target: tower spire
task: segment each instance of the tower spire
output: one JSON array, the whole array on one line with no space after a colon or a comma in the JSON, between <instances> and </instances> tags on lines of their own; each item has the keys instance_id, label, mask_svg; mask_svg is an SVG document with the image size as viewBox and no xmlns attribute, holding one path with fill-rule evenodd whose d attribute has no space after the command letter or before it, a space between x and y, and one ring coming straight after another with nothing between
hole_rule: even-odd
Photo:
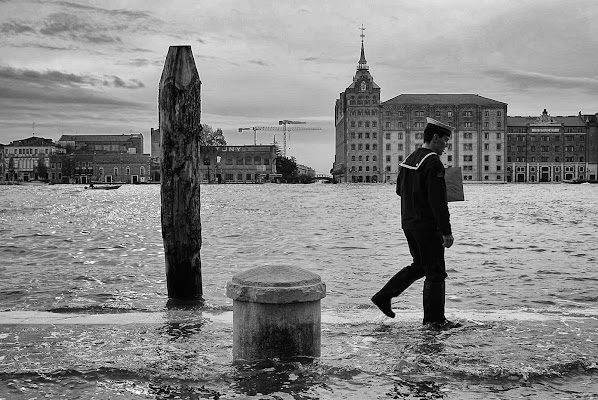
<instances>
[{"instance_id":1,"label":"tower spire","mask_svg":"<svg viewBox=\"0 0 598 400\"><path fill-rule=\"evenodd\" d=\"M358 65L358 70L365 70L369 69L365 56L364 47L364 40L365 34L364 32L366 28L364 28L362 23L361 29L360 27L361 33L360 35L361 39L361 53Z\"/></svg>"}]
</instances>

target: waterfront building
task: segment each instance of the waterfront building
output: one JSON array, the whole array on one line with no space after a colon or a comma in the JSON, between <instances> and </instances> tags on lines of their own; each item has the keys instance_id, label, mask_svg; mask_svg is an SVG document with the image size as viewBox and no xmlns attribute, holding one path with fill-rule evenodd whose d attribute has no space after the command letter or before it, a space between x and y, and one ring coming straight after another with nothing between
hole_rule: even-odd
<instances>
[{"instance_id":1,"label":"waterfront building","mask_svg":"<svg viewBox=\"0 0 598 400\"><path fill-rule=\"evenodd\" d=\"M268 181L273 181L278 179L282 176L276 172L276 151L277 147L274 145L251 145L249 146L201 146L200 151L201 163L200 167L201 181L211 183L256 183Z\"/></svg>"},{"instance_id":2,"label":"waterfront building","mask_svg":"<svg viewBox=\"0 0 598 400\"><path fill-rule=\"evenodd\" d=\"M23 181L25 182L38 179L46 179L46 174L50 164L50 157L66 152L65 150L54 143L52 139L48 139L37 136L33 136L28 138L13 141L9 144L4 146L3 153L3 170L2 179L8 181Z\"/></svg>"},{"instance_id":3,"label":"waterfront building","mask_svg":"<svg viewBox=\"0 0 598 400\"><path fill-rule=\"evenodd\" d=\"M61 146L69 151L90 153L97 152L124 153L133 154L143 154L143 135L140 133L130 133L132 134L110 135L62 135L57 143Z\"/></svg>"},{"instance_id":4,"label":"waterfront building","mask_svg":"<svg viewBox=\"0 0 598 400\"><path fill-rule=\"evenodd\" d=\"M575 179L590 179L595 180L597 175L596 164L596 148L595 127L594 133L590 133L590 118L580 115L551 117L545 108L543 112L539 117L530 117L515 116L507 118L507 182L556 182Z\"/></svg>"},{"instance_id":5,"label":"waterfront building","mask_svg":"<svg viewBox=\"0 0 598 400\"><path fill-rule=\"evenodd\" d=\"M142 183L151 181L150 176L150 154L143 154L143 134L137 133L135 134L107 135L62 135L57 143L66 150L67 154L58 154L50 158L49 178L51 182L87 184L91 182L126 183Z\"/></svg>"},{"instance_id":6,"label":"waterfront building","mask_svg":"<svg viewBox=\"0 0 598 400\"><path fill-rule=\"evenodd\" d=\"M434 118L455 128L449 145L441 159L446 166L461 166L464 181L482 181L505 182L505 147L507 104L474 94L402 94L380 103L381 88L373 80L366 61L362 38L361 55L352 84L341 93L335 104L335 160L331 172L338 182L395 182L399 164L412 152L423 144L423 133L426 123L426 117Z\"/></svg>"},{"instance_id":7,"label":"waterfront building","mask_svg":"<svg viewBox=\"0 0 598 400\"><path fill-rule=\"evenodd\" d=\"M315 177L316 175L316 171L312 168L308 166L300 164L297 164L297 169L298 175L306 175L310 177Z\"/></svg>"}]
</instances>

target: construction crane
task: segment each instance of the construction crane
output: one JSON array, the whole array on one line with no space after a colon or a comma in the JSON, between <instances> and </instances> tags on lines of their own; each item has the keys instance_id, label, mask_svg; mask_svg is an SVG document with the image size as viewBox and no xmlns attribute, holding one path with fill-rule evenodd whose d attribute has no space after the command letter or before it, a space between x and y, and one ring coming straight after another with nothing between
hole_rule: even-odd
<instances>
[{"instance_id":1,"label":"construction crane","mask_svg":"<svg viewBox=\"0 0 598 400\"><path fill-rule=\"evenodd\" d=\"M283 131L283 148L282 155L286 158L287 138L287 131L310 130L322 130L318 127L287 127L287 125L294 124L306 124L306 122L285 120L279 120L279 126L269 127L263 126L259 126L242 128L238 128L239 133L241 133L245 130L253 130L254 134L254 145L257 145L257 139L256 132L257 130L270 131Z\"/></svg>"}]
</instances>

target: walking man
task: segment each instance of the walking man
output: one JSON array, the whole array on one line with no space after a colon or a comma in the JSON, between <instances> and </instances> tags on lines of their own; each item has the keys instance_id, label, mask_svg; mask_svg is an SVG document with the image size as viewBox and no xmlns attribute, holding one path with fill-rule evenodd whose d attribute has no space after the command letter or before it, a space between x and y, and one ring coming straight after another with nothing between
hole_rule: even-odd
<instances>
[{"instance_id":1,"label":"walking man","mask_svg":"<svg viewBox=\"0 0 598 400\"><path fill-rule=\"evenodd\" d=\"M431 118L427 118L427 124L424 131L424 142L421 148L415 150L399 167L396 192L401 198L401 223L413 260L412 264L402 269L388 281L384 287L371 298L372 302L388 317L394 318L395 314L391 307L391 299L399 295L417 280L425 277L423 293L424 324L430 323L444 327L453 327L457 325L447 321L444 314L445 298L445 280L447 276L444 257L444 249L452 246L453 242L444 176L445 170L440 158L451 136L453 128Z\"/></svg>"}]
</instances>

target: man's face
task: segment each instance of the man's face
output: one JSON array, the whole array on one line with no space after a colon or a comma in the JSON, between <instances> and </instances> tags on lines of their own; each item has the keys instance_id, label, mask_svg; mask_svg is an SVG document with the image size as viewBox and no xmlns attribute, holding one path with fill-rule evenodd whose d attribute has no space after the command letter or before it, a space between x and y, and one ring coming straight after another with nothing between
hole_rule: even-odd
<instances>
[{"instance_id":1,"label":"man's face","mask_svg":"<svg viewBox=\"0 0 598 400\"><path fill-rule=\"evenodd\" d=\"M440 136L437 134L435 134L432 141L432 150L436 152L438 155L442 155L450 139L450 136L448 136L444 135Z\"/></svg>"}]
</instances>

